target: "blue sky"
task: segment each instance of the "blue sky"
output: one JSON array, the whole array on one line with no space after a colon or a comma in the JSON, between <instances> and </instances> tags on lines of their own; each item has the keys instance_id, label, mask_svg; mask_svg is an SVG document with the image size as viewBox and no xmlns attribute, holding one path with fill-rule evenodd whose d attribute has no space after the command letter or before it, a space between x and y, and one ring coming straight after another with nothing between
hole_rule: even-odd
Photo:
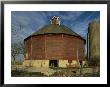
<instances>
[{"instance_id":1,"label":"blue sky","mask_svg":"<svg viewBox=\"0 0 110 87\"><path fill-rule=\"evenodd\" d=\"M82 36L82 37L86 39L87 35L86 37L88 30L88 24L93 21L100 21L100 12L98 11L12 11L11 14L11 25L12 31L11 35L12 43L16 43L22 41L27 37L30 36L30 35L44 26L50 24L50 21L53 16L59 16L61 21L61 25L64 25L70 28L75 32Z\"/></svg>"}]
</instances>

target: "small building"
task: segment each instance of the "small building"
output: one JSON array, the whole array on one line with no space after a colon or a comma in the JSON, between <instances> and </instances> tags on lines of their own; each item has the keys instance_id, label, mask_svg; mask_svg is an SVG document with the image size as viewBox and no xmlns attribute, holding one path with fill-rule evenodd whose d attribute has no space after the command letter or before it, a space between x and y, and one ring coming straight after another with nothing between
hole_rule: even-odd
<instances>
[{"instance_id":1,"label":"small building","mask_svg":"<svg viewBox=\"0 0 110 87\"><path fill-rule=\"evenodd\" d=\"M85 42L85 38L84 40L81 36L74 32L69 28L65 26L60 24L60 18L55 16L54 16L51 21L51 24L45 26L25 39L24 38L25 52L25 60L23 64L26 66L44 67L64 67L62 68L69 67L75 67L79 66L79 62L80 64L85 58L85 46L84 48Z\"/></svg>"}]
</instances>

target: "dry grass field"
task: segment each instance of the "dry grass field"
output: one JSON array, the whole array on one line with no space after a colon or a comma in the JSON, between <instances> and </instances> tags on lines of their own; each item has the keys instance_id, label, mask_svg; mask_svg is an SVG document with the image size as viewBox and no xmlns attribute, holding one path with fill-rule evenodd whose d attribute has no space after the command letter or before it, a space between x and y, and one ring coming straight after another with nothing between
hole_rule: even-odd
<instances>
[{"instance_id":1,"label":"dry grass field","mask_svg":"<svg viewBox=\"0 0 110 87\"><path fill-rule=\"evenodd\" d=\"M11 73L12 77L99 77L100 75L100 68L98 67L91 67L77 68L42 68L28 67L24 67L24 68L20 66L19 66L15 68L15 66L13 66Z\"/></svg>"}]
</instances>

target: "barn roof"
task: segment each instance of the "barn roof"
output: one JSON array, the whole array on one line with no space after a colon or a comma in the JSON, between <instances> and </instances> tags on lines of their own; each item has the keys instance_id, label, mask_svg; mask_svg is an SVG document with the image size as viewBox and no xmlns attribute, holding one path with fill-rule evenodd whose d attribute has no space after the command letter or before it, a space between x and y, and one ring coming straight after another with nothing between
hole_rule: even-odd
<instances>
[{"instance_id":1,"label":"barn roof","mask_svg":"<svg viewBox=\"0 0 110 87\"><path fill-rule=\"evenodd\" d=\"M29 37L37 35L48 34L62 34L73 35L79 37L84 40L86 39L84 39L79 35L73 31L69 28L65 26L60 24L60 22L59 17L55 16L54 16L51 21L51 24L47 25L43 27L37 31L35 32L31 35Z\"/></svg>"},{"instance_id":2,"label":"barn roof","mask_svg":"<svg viewBox=\"0 0 110 87\"><path fill-rule=\"evenodd\" d=\"M57 25L52 24L45 26L34 33L32 35L44 34L48 33L55 34L53 33L57 34L55 33L60 34L60 33L72 35L79 36L78 34L74 32L69 28L63 25Z\"/></svg>"}]
</instances>

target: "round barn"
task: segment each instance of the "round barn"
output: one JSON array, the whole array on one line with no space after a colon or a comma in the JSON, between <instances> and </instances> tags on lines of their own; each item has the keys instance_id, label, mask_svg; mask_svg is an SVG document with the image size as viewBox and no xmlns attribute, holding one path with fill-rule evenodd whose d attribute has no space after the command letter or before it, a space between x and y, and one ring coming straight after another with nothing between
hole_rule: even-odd
<instances>
[{"instance_id":1,"label":"round barn","mask_svg":"<svg viewBox=\"0 0 110 87\"><path fill-rule=\"evenodd\" d=\"M45 26L25 39L24 38L25 52L25 60L23 64L26 66L44 67L64 67L62 68L71 67L76 67L81 64L79 63L82 61L83 61L85 56L84 52L85 46L84 48L85 42L85 38L84 40L81 36L74 32L69 28L65 26L60 24L60 20L59 17L54 16L51 21L51 24Z\"/></svg>"}]
</instances>

